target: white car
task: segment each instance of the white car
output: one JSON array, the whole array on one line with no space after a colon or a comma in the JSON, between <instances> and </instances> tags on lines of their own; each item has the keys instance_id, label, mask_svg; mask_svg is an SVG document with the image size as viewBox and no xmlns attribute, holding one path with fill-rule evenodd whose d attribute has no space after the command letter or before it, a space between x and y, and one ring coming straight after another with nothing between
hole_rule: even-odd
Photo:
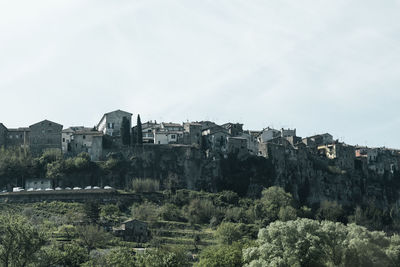
<instances>
[{"instance_id":1,"label":"white car","mask_svg":"<svg viewBox=\"0 0 400 267\"><path fill-rule=\"evenodd\" d=\"M34 189L32 188L28 188L27 191L28 192L34 191Z\"/></svg>"},{"instance_id":2,"label":"white car","mask_svg":"<svg viewBox=\"0 0 400 267\"><path fill-rule=\"evenodd\" d=\"M100 187L96 186L95 186L92 188L96 190L101 189Z\"/></svg>"},{"instance_id":3,"label":"white car","mask_svg":"<svg viewBox=\"0 0 400 267\"><path fill-rule=\"evenodd\" d=\"M38 188L34 191L43 191L43 189L42 188Z\"/></svg>"},{"instance_id":4,"label":"white car","mask_svg":"<svg viewBox=\"0 0 400 267\"><path fill-rule=\"evenodd\" d=\"M45 191L54 191L54 189L50 188L46 188Z\"/></svg>"},{"instance_id":5,"label":"white car","mask_svg":"<svg viewBox=\"0 0 400 267\"><path fill-rule=\"evenodd\" d=\"M92 188L92 186L87 186L83 189L87 190L91 190Z\"/></svg>"},{"instance_id":6,"label":"white car","mask_svg":"<svg viewBox=\"0 0 400 267\"><path fill-rule=\"evenodd\" d=\"M62 188L60 187L56 187L55 190L58 191L62 190Z\"/></svg>"},{"instance_id":7,"label":"white car","mask_svg":"<svg viewBox=\"0 0 400 267\"><path fill-rule=\"evenodd\" d=\"M24 190L22 187L14 187L13 190L13 192L20 192Z\"/></svg>"},{"instance_id":8,"label":"white car","mask_svg":"<svg viewBox=\"0 0 400 267\"><path fill-rule=\"evenodd\" d=\"M108 190L113 189L111 186L104 186L104 189Z\"/></svg>"},{"instance_id":9,"label":"white car","mask_svg":"<svg viewBox=\"0 0 400 267\"><path fill-rule=\"evenodd\" d=\"M82 190L82 188L78 187L73 187L73 190Z\"/></svg>"},{"instance_id":10,"label":"white car","mask_svg":"<svg viewBox=\"0 0 400 267\"><path fill-rule=\"evenodd\" d=\"M66 187L65 190L71 190L71 188L70 187Z\"/></svg>"}]
</instances>

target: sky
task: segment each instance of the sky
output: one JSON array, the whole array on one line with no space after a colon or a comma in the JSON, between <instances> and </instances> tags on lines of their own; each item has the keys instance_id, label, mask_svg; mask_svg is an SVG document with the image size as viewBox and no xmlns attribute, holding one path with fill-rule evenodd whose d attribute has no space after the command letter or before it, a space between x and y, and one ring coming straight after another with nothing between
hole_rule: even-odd
<instances>
[{"instance_id":1,"label":"sky","mask_svg":"<svg viewBox=\"0 0 400 267\"><path fill-rule=\"evenodd\" d=\"M210 120L220 123L241 121L245 129L260 130L268 126L279 128L297 128L297 134L303 137L328 132L341 141L351 144L400 148L400 18L400 0L373 1L369 0L281 0L277 1L245 0L63 0L0 0L0 121L8 127L22 127L47 119L63 124L65 128L77 125L94 126L104 113L118 109L140 115L143 121L153 120L171 122Z\"/></svg>"}]
</instances>

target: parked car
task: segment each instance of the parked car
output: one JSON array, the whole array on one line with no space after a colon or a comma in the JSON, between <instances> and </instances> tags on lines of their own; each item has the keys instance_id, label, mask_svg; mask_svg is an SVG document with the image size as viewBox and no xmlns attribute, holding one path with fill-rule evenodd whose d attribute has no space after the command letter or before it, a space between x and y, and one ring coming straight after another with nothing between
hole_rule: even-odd
<instances>
[{"instance_id":1,"label":"parked car","mask_svg":"<svg viewBox=\"0 0 400 267\"><path fill-rule=\"evenodd\" d=\"M62 190L62 188L60 187L56 187L55 190L58 191Z\"/></svg>"},{"instance_id":2,"label":"parked car","mask_svg":"<svg viewBox=\"0 0 400 267\"><path fill-rule=\"evenodd\" d=\"M70 187L66 187L65 190L71 190L71 188Z\"/></svg>"},{"instance_id":3,"label":"parked car","mask_svg":"<svg viewBox=\"0 0 400 267\"><path fill-rule=\"evenodd\" d=\"M91 190L92 188L92 186L87 186L83 189L87 190Z\"/></svg>"},{"instance_id":4,"label":"parked car","mask_svg":"<svg viewBox=\"0 0 400 267\"><path fill-rule=\"evenodd\" d=\"M54 189L50 188L46 188L45 191L54 191Z\"/></svg>"},{"instance_id":5,"label":"parked car","mask_svg":"<svg viewBox=\"0 0 400 267\"><path fill-rule=\"evenodd\" d=\"M21 187L14 187L13 190L13 192L20 192L25 190Z\"/></svg>"},{"instance_id":6,"label":"parked car","mask_svg":"<svg viewBox=\"0 0 400 267\"><path fill-rule=\"evenodd\" d=\"M100 187L96 186L95 186L92 188L96 190L101 189Z\"/></svg>"},{"instance_id":7,"label":"parked car","mask_svg":"<svg viewBox=\"0 0 400 267\"><path fill-rule=\"evenodd\" d=\"M78 187L73 187L73 190L82 190L82 188Z\"/></svg>"},{"instance_id":8,"label":"parked car","mask_svg":"<svg viewBox=\"0 0 400 267\"><path fill-rule=\"evenodd\" d=\"M34 188L28 188L27 191L28 192L34 191Z\"/></svg>"},{"instance_id":9,"label":"parked car","mask_svg":"<svg viewBox=\"0 0 400 267\"><path fill-rule=\"evenodd\" d=\"M108 190L113 189L111 186L104 186L104 189Z\"/></svg>"}]
</instances>

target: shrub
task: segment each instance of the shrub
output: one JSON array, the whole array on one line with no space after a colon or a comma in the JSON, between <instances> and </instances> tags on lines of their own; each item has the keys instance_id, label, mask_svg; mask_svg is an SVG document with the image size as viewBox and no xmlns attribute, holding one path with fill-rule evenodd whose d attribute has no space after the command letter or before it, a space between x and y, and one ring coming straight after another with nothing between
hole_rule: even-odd
<instances>
[{"instance_id":1,"label":"shrub","mask_svg":"<svg viewBox=\"0 0 400 267\"><path fill-rule=\"evenodd\" d=\"M187 215L188 221L192 224L209 223L211 218L214 216L218 215L218 210L214 205L212 201L208 200L197 199L193 199L187 208Z\"/></svg>"},{"instance_id":2,"label":"shrub","mask_svg":"<svg viewBox=\"0 0 400 267\"><path fill-rule=\"evenodd\" d=\"M160 215L162 219L169 221L186 221L186 220L183 215L181 209L175 205L170 203L167 203L160 208Z\"/></svg>"},{"instance_id":3,"label":"shrub","mask_svg":"<svg viewBox=\"0 0 400 267\"><path fill-rule=\"evenodd\" d=\"M158 219L159 213L159 208L156 204L149 202L147 200L140 204L134 204L131 208L131 213L134 219L135 218L141 220L151 221L155 221Z\"/></svg>"}]
</instances>

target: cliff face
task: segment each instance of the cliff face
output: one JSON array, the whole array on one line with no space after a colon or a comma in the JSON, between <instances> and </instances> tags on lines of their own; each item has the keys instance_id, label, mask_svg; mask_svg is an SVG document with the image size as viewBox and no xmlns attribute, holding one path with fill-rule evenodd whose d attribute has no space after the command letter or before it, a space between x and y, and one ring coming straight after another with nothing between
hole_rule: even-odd
<instances>
[{"instance_id":1,"label":"cliff face","mask_svg":"<svg viewBox=\"0 0 400 267\"><path fill-rule=\"evenodd\" d=\"M386 172L382 175L364 168L347 169L338 167L338 161L326 158L305 149L294 150L271 146L267 157L248 156L240 159L234 155L206 158L204 154L200 149L189 146L161 146L146 146L141 150L136 149L127 156L131 158L131 168L130 177L142 177L159 179L164 189L174 184L178 187L208 191L233 190L242 195L254 196L260 193L263 187L278 185L293 194L294 198L304 204L311 205L326 200L332 200L345 205L353 205L373 201L379 206L385 206L395 203L398 199L398 194L400 183L400 175L396 172Z\"/></svg>"}]
</instances>

